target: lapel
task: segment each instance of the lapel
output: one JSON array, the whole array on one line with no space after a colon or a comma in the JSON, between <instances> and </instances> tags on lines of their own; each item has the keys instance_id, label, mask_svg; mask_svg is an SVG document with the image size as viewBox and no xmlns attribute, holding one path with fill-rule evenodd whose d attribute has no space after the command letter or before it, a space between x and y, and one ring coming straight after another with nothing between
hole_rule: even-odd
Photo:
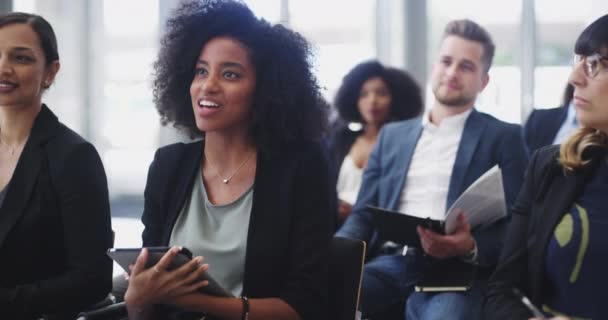
<instances>
[{"instance_id":1,"label":"lapel","mask_svg":"<svg viewBox=\"0 0 608 320\"><path fill-rule=\"evenodd\" d=\"M397 140L393 143L388 144L397 147L393 150L389 150L388 152L394 153L394 157L389 156L388 159L394 158L393 168L385 171L389 173L397 173L391 178L391 182L389 185L394 187L390 193L390 197L385 207L396 210L404 186L411 161L418 141L421 135L423 129L422 125L422 121L415 121L412 125L403 127L401 131L391 137ZM384 206L381 202L380 206ZM400 139L404 142L399 142Z\"/></svg>"},{"instance_id":2,"label":"lapel","mask_svg":"<svg viewBox=\"0 0 608 320\"><path fill-rule=\"evenodd\" d=\"M483 132L487 125L487 123L479 113L474 108L466 121L459 145L451 175L449 186L448 195L446 201L446 208L449 208L451 205L463 191L463 187L465 176L472 162L473 157L478 144Z\"/></svg>"},{"instance_id":3,"label":"lapel","mask_svg":"<svg viewBox=\"0 0 608 320\"><path fill-rule=\"evenodd\" d=\"M168 188L176 188L173 190L167 190L164 194L170 198L164 200L168 205L166 223L170 226L174 226L177 218L185 202L190 195L193 187L194 180L198 175L204 147L204 139L195 143L187 144L184 152L179 159L174 163L178 166L174 172L169 173L169 177L170 181L167 185ZM164 228L163 243L168 245L170 238L173 227L169 228Z\"/></svg>"},{"instance_id":4,"label":"lapel","mask_svg":"<svg viewBox=\"0 0 608 320\"><path fill-rule=\"evenodd\" d=\"M567 117L568 111L568 105L566 105L550 111L552 112L549 117L544 117L543 121L545 122L538 125L546 126L546 130L538 130L539 138L541 141L537 147L538 148L543 146L552 144L557 134Z\"/></svg>"},{"instance_id":5,"label":"lapel","mask_svg":"<svg viewBox=\"0 0 608 320\"><path fill-rule=\"evenodd\" d=\"M59 127L57 117L43 104L41 110L37 115L28 139L21 154L10 182L4 202L0 209L0 247L20 217L24 212L36 184L42 165L46 157L44 146L47 141L54 136Z\"/></svg>"},{"instance_id":6,"label":"lapel","mask_svg":"<svg viewBox=\"0 0 608 320\"><path fill-rule=\"evenodd\" d=\"M556 114L559 116L554 117L555 121L553 124L553 132L552 137L554 138L557 133L566 119L568 114L569 109L569 105L568 104L564 106L563 106L558 109L559 113Z\"/></svg>"},{"instance_id":7,"label":"lapel","mask_svg":"<svg viewBox=\"0 0 608 320\"><path fill-rule=\"evenodd\" d=\"M249 295L252 283L256 282L256 274L258 273L259 261L256 263L255 259L260 256L260 250L264 250L264 243L269 239L266 232L270 231L267 225L268 221L273 221L271 215L276 212L276 208L271 205L277 203L276 197L282 194L277 192L273 185L277 183L276 174L277 170L266 170L266 168L280 168L281 163L273 164L270 158L265 158L263 154L258 149L258 153L254 183L254 191L247 237L247 244L245 254L245 273L243 279L243 295ZM280 228L285 226L275 224L272 228Z\"/></svg>"}]
</instances>

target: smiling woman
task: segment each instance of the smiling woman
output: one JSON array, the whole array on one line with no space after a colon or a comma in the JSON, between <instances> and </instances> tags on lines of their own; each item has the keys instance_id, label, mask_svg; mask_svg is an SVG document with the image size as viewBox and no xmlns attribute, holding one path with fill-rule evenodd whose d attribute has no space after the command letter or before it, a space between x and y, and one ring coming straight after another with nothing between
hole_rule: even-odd
<instances>
[{"instance_id":1,"label":"smiling woman","mask_svg":"<svg viewBox=\"0 0 608 320\"><path fill-rule=\"evenodd\" d=\"M272 25L258 18L239 0L186 1L169 20L155 67L154 95L161 120L182 129L192 137L203 137L202 141L167 146L158 150L150 167L145 193L143 244L147 246L185 246L199 257L180 269L171 271L166 268L175 255L172 250L154 267L146 269L147 250L143 250L131 274L125 298L131 318L137 319L170 314L181 319L198 318L203 314L224 319L325 319L327 312L327 252L336 205L327 159L320 142L326 123L326 112L316 80L311 72L309 43L298 34L280 25ZM198 292L205 282L191 282L204 272L208 272L226 289L239 298L216 297Z\"/></svg>"},{"instance_id":2,"label":"smiling woman","mask_svg":"<svg viewBox=\"0 0 608 320\"><path fill-rule=\"evenodd\" d=\"M194 111L196 125L199 130L211 134L217 130L223 131L240 130L247 134L249 118L251 117L251 108L256 81L256 71L249 57L249 50L235 39L230 37L218 37L211 40L204 46L198 59L190 89Z\"/></svg>"},{"instance_id":3,"label":"smiling woman","mask_svg":"<svg viewBox=\"0 0 608 320\"><path fill-rule=\"evenodd\" d=\"M46 317L65 319L72 317L80 310L100 300L109 292L111 281L111 262L104 252L112 242L107 184L104 169L94 147L58 121L56 116L41 102L43 94L53 82L60 66L55 35L50 25L40 16L22 13L0 14L0 262L0 318L23 319Z\"/></svg>"}]
</instances>

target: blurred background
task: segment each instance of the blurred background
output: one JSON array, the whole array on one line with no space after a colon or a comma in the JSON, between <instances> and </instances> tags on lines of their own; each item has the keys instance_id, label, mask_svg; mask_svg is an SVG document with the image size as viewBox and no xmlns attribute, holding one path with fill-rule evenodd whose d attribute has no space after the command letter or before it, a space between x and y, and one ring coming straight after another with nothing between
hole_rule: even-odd
<instances>
[{"instance_id":1,"label":"blurred background","mask_svg":"<svg viewBox=\"0 0 608 320\"><path fill-rule=\"evenodd\" d=\"M533 108L557 107L567 81L575 38L589 22L608 12L608 1L604 0L459 0L245 0L256 14L271 22L288 25L308 38L315 47L315 72L330 102L346 71L363 60L375 58L386 64L406 69L422 84L426 85L427 97L430 93L427 78L443 28L450 19L470 18L485 27L493 36L497 49L489 85L479 98L478 108L502 120L521 124ZM109 181L116 246L140 246L142 225L139 221L143 208L143 193L147 171L155 150L161 145L188 140L172 128L161 127L152 100L151 73L164 23L179 0L0 0L0 12L15 11L33 12L44 16L54 27L58 37L62 67L55 84L43 99L62 121L94 144L102 157Z\"/></svg>"}]
</instances>

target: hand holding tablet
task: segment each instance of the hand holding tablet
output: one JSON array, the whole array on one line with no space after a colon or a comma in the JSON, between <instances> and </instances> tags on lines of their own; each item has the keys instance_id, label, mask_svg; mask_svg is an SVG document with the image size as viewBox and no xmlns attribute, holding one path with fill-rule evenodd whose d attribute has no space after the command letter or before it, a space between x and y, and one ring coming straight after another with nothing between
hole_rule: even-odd
<instances>
[{"instance_id":1,"label":"hand holding tablet","mask_svg":"<svg viewBox=\"0 0 608 320\"><path fill-rule=\"evenodd\" d=\"M192 254L187 248L181 248L170 261L169 263L160 268L156 266L172 247L147 247L148 255L144 269L156 268L154 271L159 273L163 271L173 271L186 264L192 260ZM143 248L112 248L108 250L107 254L123 268L127 273L131 274L129 266L134 265ZM233 297L233 295L222 287L212 278L208 272L204 271L201 275L194 279L194 283L198 283L202 281L208 281L208 285L202 287L198 290L202 293L218 296L227 297Z\"/></svg>"}]
</instances>

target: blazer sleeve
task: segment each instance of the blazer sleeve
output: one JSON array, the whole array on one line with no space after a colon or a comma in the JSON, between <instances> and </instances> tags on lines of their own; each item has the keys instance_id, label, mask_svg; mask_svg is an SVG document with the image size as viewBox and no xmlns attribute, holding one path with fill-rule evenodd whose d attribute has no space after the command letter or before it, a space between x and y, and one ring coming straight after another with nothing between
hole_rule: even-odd
<instances>
[{"instance_id":1,"label":"blazer sleeve","mask_svg":"<svg viewBox=\"0 0 608 320\"><path fill-rule=\"evenodd\" d=\"M279 297L295 309L302 319L325 319L328 308L328 260L329 248L333 227L333 218L336 213L336 197L335 188L331 183L328 160L326 154L319 149L307 150L300 162L294 177L293 186L295 193L294 201L290 206L293 210L290 226L289 247L286 280Z\"/></svg>"},{"instance_id":2,"label":"blazer sleeve","mask_svg":"<svg viewBox=\"0 0 608 320\"><path fill-rule=\"evenodd\" d=\"M536 187L540 184L539 177L542 169L538 160L538 153L535 153L527 169L526 178L519 194L516 202L511 211L512 215L506 243L498 265L490 279L484 300L483 313L485 319L527 319L533 316L522 303L512 295L511 290L515 287L525 292L526 288L528 258L528 231L532 202L536 193Z\"/></svg>"},{"instance_id":3,"label":"blazer sleeve","mask_svg":"<svg viewBox=\"0 0 608 320\"><path fill-rule=\"evenodd\" d=\"M64 239L65 271L55 276L11 289L1 289L0 296L8 296L10 303L18 310L26 311L27 314L38 314L43 310L48 313L63 310L81 310L104 298L111 289L112 277L112 261L106 254L106 250L112 246L112 236L109 201L106 175L100 159L94 147L88 143L81 143L68 149L67 154L54 158L50 156L52 185L54 189L51 194L56 197L62 221ZM39 266L44 269L44 260Z\"/></svg>"},{"instance_id":4,"label":"blazer sleeve","mask_svg":"<svg viewBox=\"0 0 608 320\"><path fill-rule=\"evenodd\" d=\"M507 209L511 208L523 183L526 166L528 162L528 158L523 141L520 127L512 124L501 136L501 140L497 147L498 153L497 162L501 169L503 178L503 184ZM496 264L504 244L504 236L509 222L509 218L501 220L489 227L476 231L474 235L478 248L478 264L482 266L492 266Z\"/></svg>"},{"instance_id":5,"label":"blazer sleeve","mask_svg":"<svg viewBox=\"0 0 608 320\"><path fill-rule=\"evenodd\" d=\"M385 141L386 130L381 130L377 141L368 159L367 167L363 174L362 181L358 196L351 213L342 226L335 235L337 236L361 240L369 243L371 241L374 231L372 216L366 208L367 205L378 205L378 200L379 186L381 178L381 159L383 152L383 145Z\"/></svg>"}]
</instances>

